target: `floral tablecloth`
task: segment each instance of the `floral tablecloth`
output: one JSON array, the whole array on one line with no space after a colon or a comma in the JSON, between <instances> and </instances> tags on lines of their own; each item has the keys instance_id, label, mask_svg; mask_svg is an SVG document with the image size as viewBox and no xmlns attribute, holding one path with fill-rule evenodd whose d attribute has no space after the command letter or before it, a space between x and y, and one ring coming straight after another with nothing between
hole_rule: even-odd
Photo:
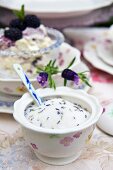
<instances>
[{"instance_id":1,"label":"floral tablecloth","mask_svg":"<svg viewBox=\"0 0 113 170\"><path fill-rule=\"evenodd\" d=\"M7 140L8 135L9 135L12 142L7 144L3 146L3 143L1 143L0 152L0 170L59 170L57 169L64 170L83 170L81 169L88 170L113 170L113 137L108 135L96 128L93 134L93 136L91 140L89 145L85 148L82 154L79 159L70 164L63 166L56 166L48 165L38 160L32 151L29 147L25 142L21 135L20 130L18 131L20 127L13 119L11 115L10 116L6 115L4 119L6 119L6 116L10 124L11 120L16 128L14 132L7 129L8 123L4 130L1 126L0 129L0 138L1 140L1 135L5 134L4 140L5 142L5 137ZM113 77L110 75L104 72L98 70L94 68L89 64L88 65L91 70L91 75L92 79L93 87L90 91L90 93L98 97L101 103L103 104L108 103L113 101ZM85 38L83 40L83 36L77 37L76 31L75 29L75 34L69 36L69 32L68 31L67 37L72 39L76 46L82 50L84 43L93 37L94 38L103 33L107 33L107 29L88 29L87 34L84 35ZM3 118L3 114L0 114L0 118L2 116ZM15 137L16 134L16 139Z\"/></svg>"}]
</instances>

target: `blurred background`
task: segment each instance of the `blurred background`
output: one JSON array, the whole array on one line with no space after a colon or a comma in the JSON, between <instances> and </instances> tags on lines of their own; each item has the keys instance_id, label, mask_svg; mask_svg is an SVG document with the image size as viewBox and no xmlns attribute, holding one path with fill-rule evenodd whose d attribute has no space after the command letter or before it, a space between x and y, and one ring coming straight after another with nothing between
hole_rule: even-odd
<instances>
[{"instance_id":1,"label":"blurred background","mask_svg":"<svg viewBox=\"0 0 113 170\"><path fill-rule=\"evenodd\" d=\"M113 5L112 0L83 0L72 0L70 1L66 0L65 7L63 7L63 0L61 1L57 1L57 4L54 5L54 3L48 4L50 1L46 0L47 4L43 4L46 1L34 0L33 0L31 4L29 0L24 1L20 0L20 1L15 3L15 1L13 0L8 1L4 0L0 0L0 25L3 26L7 26L10 20L15 17L11 9L15 9L19 10L21 5L21 4L25 4L25 8L28 13L34 13L38 15L41 19L43 24L47 25L45 26L53 27L58 29L62 29L68 27L73 27L92 26L110 26L113 22ZM70 7L68 3L72 4L70 5ZM83 1L84 3L81 2Z\"/></svg>"}]
</instances>

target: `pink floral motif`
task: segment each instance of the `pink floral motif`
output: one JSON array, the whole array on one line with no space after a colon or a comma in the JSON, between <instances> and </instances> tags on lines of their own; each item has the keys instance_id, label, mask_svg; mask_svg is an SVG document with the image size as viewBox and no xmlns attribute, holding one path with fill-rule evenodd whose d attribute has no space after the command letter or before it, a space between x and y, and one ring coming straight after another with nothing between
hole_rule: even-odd
<instances>
[{"instance_id":1,"label":"pink floral motif","mask_svg":"<svg viewBox=\"0 0 113 170\"><path fill-rule=\"evenodd\" d=\"M32 148L34 149L38 149L38 146L37 148L36 144L31 143Z\"/></svg>"},{"instance_id":2,"label":"pink floral motif","mask_svg":"<svg viewBox=\"0 0 113 170\"><path fill-rule=\"evenodd\" d=\"M74 139L70 137L65 137L64 139L60 140L60 144L63 144L64 146L68 146L72 143Z\"/></svg>"},{"instance_id":3,"label":"pink floral motif","mask_svg":"<svg viewBox=\"0 0 113 170\"><path fill-rule=\"evenodd\" d=\"M62 66L64 63L64 59L62 59L59 61L59 65Z\"/></svg>"},{"instance_id":4,"label":"pink floral motif","mask_svg":"<svg viewBox=\"0 0 113 170\"><path fill-rule=\"evenodd\" d=\"M82 133L83 132L78 132L72 136L75 138L79 138Z\"/></svg>"},{"instance_id":5,"label":"pink floral motif","mask_svg":"<svg viewBox=\"0 0 113 170\"><path fill-rule=\"evenodd\" d=\"M64 63L63 53L61 52L59 52L58 61L59 59L59 64L61 67Z\"/></svg>"},{"instance_id":6,"label":"pink floral motif","mask_svg":"<svg viewBox=\"0 0 113 170\"><path fill-rule=\"evenodd\" d=\"M110 43L111 45L112 41L109 39L105 39L105 43Z\"/></svg>"},{"instance_id":7,"label":"pink floral motif","mask_svg":"<svg viewBox=\"0 0 113 170\"><path fill-rule=\"evenodd\" d=\"M99 71L92 70L91 75L91 76L93 80L93 81L103 83L112 83L113 81L113 80L112 76L106 73Z\"/></svg>"}]
</instances>

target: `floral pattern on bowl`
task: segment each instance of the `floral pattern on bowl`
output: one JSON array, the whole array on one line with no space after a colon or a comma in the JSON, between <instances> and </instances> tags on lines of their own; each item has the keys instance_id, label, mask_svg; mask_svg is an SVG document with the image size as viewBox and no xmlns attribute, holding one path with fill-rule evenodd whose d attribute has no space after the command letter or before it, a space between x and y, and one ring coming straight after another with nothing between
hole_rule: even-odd
<instances>
[{"instance_id":1,"label":"floral pattern on bowl","mask_svg":"<svg viewBox=\"0 0 113 170\"><path fill-rule=\"evenodd\" d=\"M11 75L6 72L5 71L5 76L3 76L4 70L1 70L0 73L1 76L0 81L0 91L8 94L18 95L22 95L25 92L20 79L15 78L11 78ZM76 57L76 59L74 63L71 68L72 69L76 71L76 68L78 71L78 69L83 71L80 61L80 54L79 50L76 49L65 43L64 42L61 46L57 55L58 60L59 64L63 64L68 65L69 60L73 59L73 57ZM56 84L56 86L61 86L63 85L63 81L60 80L60 75L58 74L56 74L54 80L55 78ZM40 87L36 80L37 74L35 74L34 78L30 78L30 79L32 83L36 89ZM80 84L78 88L83 88L81 89L85 88L83 84ZM88 68L87 67L84 66L85 71L86 69L87 68L88 71ZM54 55L54 53L52 53L52 58ZM60 66L63 67L63 66L64 65ZM65 61L64 59L65 57ZM48 64L48 61L47 62ZM78 67L80 68L77 68Z\"/></svg>"}]
</instances>

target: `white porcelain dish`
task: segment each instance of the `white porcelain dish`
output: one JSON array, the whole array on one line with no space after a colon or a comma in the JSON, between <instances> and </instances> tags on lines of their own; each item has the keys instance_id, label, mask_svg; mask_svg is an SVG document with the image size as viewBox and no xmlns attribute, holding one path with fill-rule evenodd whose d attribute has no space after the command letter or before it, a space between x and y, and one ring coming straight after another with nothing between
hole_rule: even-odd
<instances>
[{"instance_id":1,"label":"white porcelain dish","mask_svg":"<svg viewBox=\"0 0 113 170\"><path fill-rule=\"evenodd\" d=\"M20 98L19 96L8 95L1 92L0 93L0 113L4 113L11 114L13 113L13 108L14 102Z\"/></svg>"},{"instance_id":2,"label":"white porcelain dish","mask_svg":"<svg viewBox=\"0 0 113 170\"><path fill-rule=\"evenodd\" d=\"M113 101L107 105L104 112L101 116L98 122L97 123L98 127L103 131L108 134L113 136Z\"/></svg>"},{"instance_id":3,"label":"white porcelain dish","mask_svg":"<svg viewBox=\"0 0 113 170\"><path fill-rule=\"evenodd\" d=\"M8 1L6 0L0 0L0 6L3 7L10 9L14 9L19 10L21 5L24 4L25 4L25 8L27 12L34 13L38 15L39 17L48 18L63 18L75 16L82 15L86 14L93 10L107 6L111 4L112 4L113 0L31 0L21 0L17 1L13 0Z\"/></svg>"},{"instance_id":4,"label":"white porcelain dish","mask_svg":"<svg viewBox=\"0 0 113 170\"><path fill-rule=\"evenodd\" d=\"M24 111L28 105L32 102L32 98L31 97L28 93L24 94L22 98L14 103L14 113L13 115L16 121L20 123L22 125L24 134L26 141L32 148L38 158L44 162L55 165L64 165L74 161L75 160L79 157L85 145L90 139L96 123L98 120L102 112L102 108L99 103L97 99L93 96L92 96L81 90L74 90L70 88L64 87L60 87L55 90L47 88L43 89L38 89L37 91L39 95L43 98L54 98L59 96L71 102L75 102L88 110L90 114L90 116L88 120L79 126L73 128L63 129L51 129L39 127L36 126L31 123L25 118Z\"/></svg>"},{"instance_id":5,"label":"white porcelain dish","mask_svg":"<svg viewBox=\"0 0 113 170\"><path fill-rule=\"evenodd\" d=\"M95 41L89 41L89 42L85 44L83 54L85 59L93 65L94 67L106 72L112 75L113 75L113 67L107 64L102 60L98 57L97 48L98 43Z\"/></svg>"},{"instance_id":6,"label":"white porcelain dish","mask_svg":"<svg viewBox=\"0 0 113 170\"><path fill-rule=\"evenodd\" d=\"M100 43L97 43L97 49L98 57L102 60L107 64L111 66L113 66L113 44L112 40L108 39L110 40L106 42L104 41Z\"/></svg>"},{"instance_id":7,"label":"white porcelain dish","mask_svg":"<svg viewBox=\"0 0 113 170\"><path fill-rule=\"evenodd\" d=\"M17 78L13 78L12 75L7 73L6 70L1 70L0 75L1 73L0 78L0 91L8 94L21 95L26 91L26 90L21 81L17 76ZM76 59L74 63L70 68L76 71L76 69L80 63L80 53L78 49L74 48L66 43L63 43L60 48L59 51L59 52L57 57L62 55L65 59L65 61L69 61L70 60L71 62L72 58L76 57ZM56 80L56 85L60 86L60 84L61 86L63 82L63 78L61 82L60 74L58 74L54 76L55 82ZM31 79L31 81L35 87L36 88L40 87L39 86L36 80L37 74L36 77Z\"/></svg>"}]
</instances>

